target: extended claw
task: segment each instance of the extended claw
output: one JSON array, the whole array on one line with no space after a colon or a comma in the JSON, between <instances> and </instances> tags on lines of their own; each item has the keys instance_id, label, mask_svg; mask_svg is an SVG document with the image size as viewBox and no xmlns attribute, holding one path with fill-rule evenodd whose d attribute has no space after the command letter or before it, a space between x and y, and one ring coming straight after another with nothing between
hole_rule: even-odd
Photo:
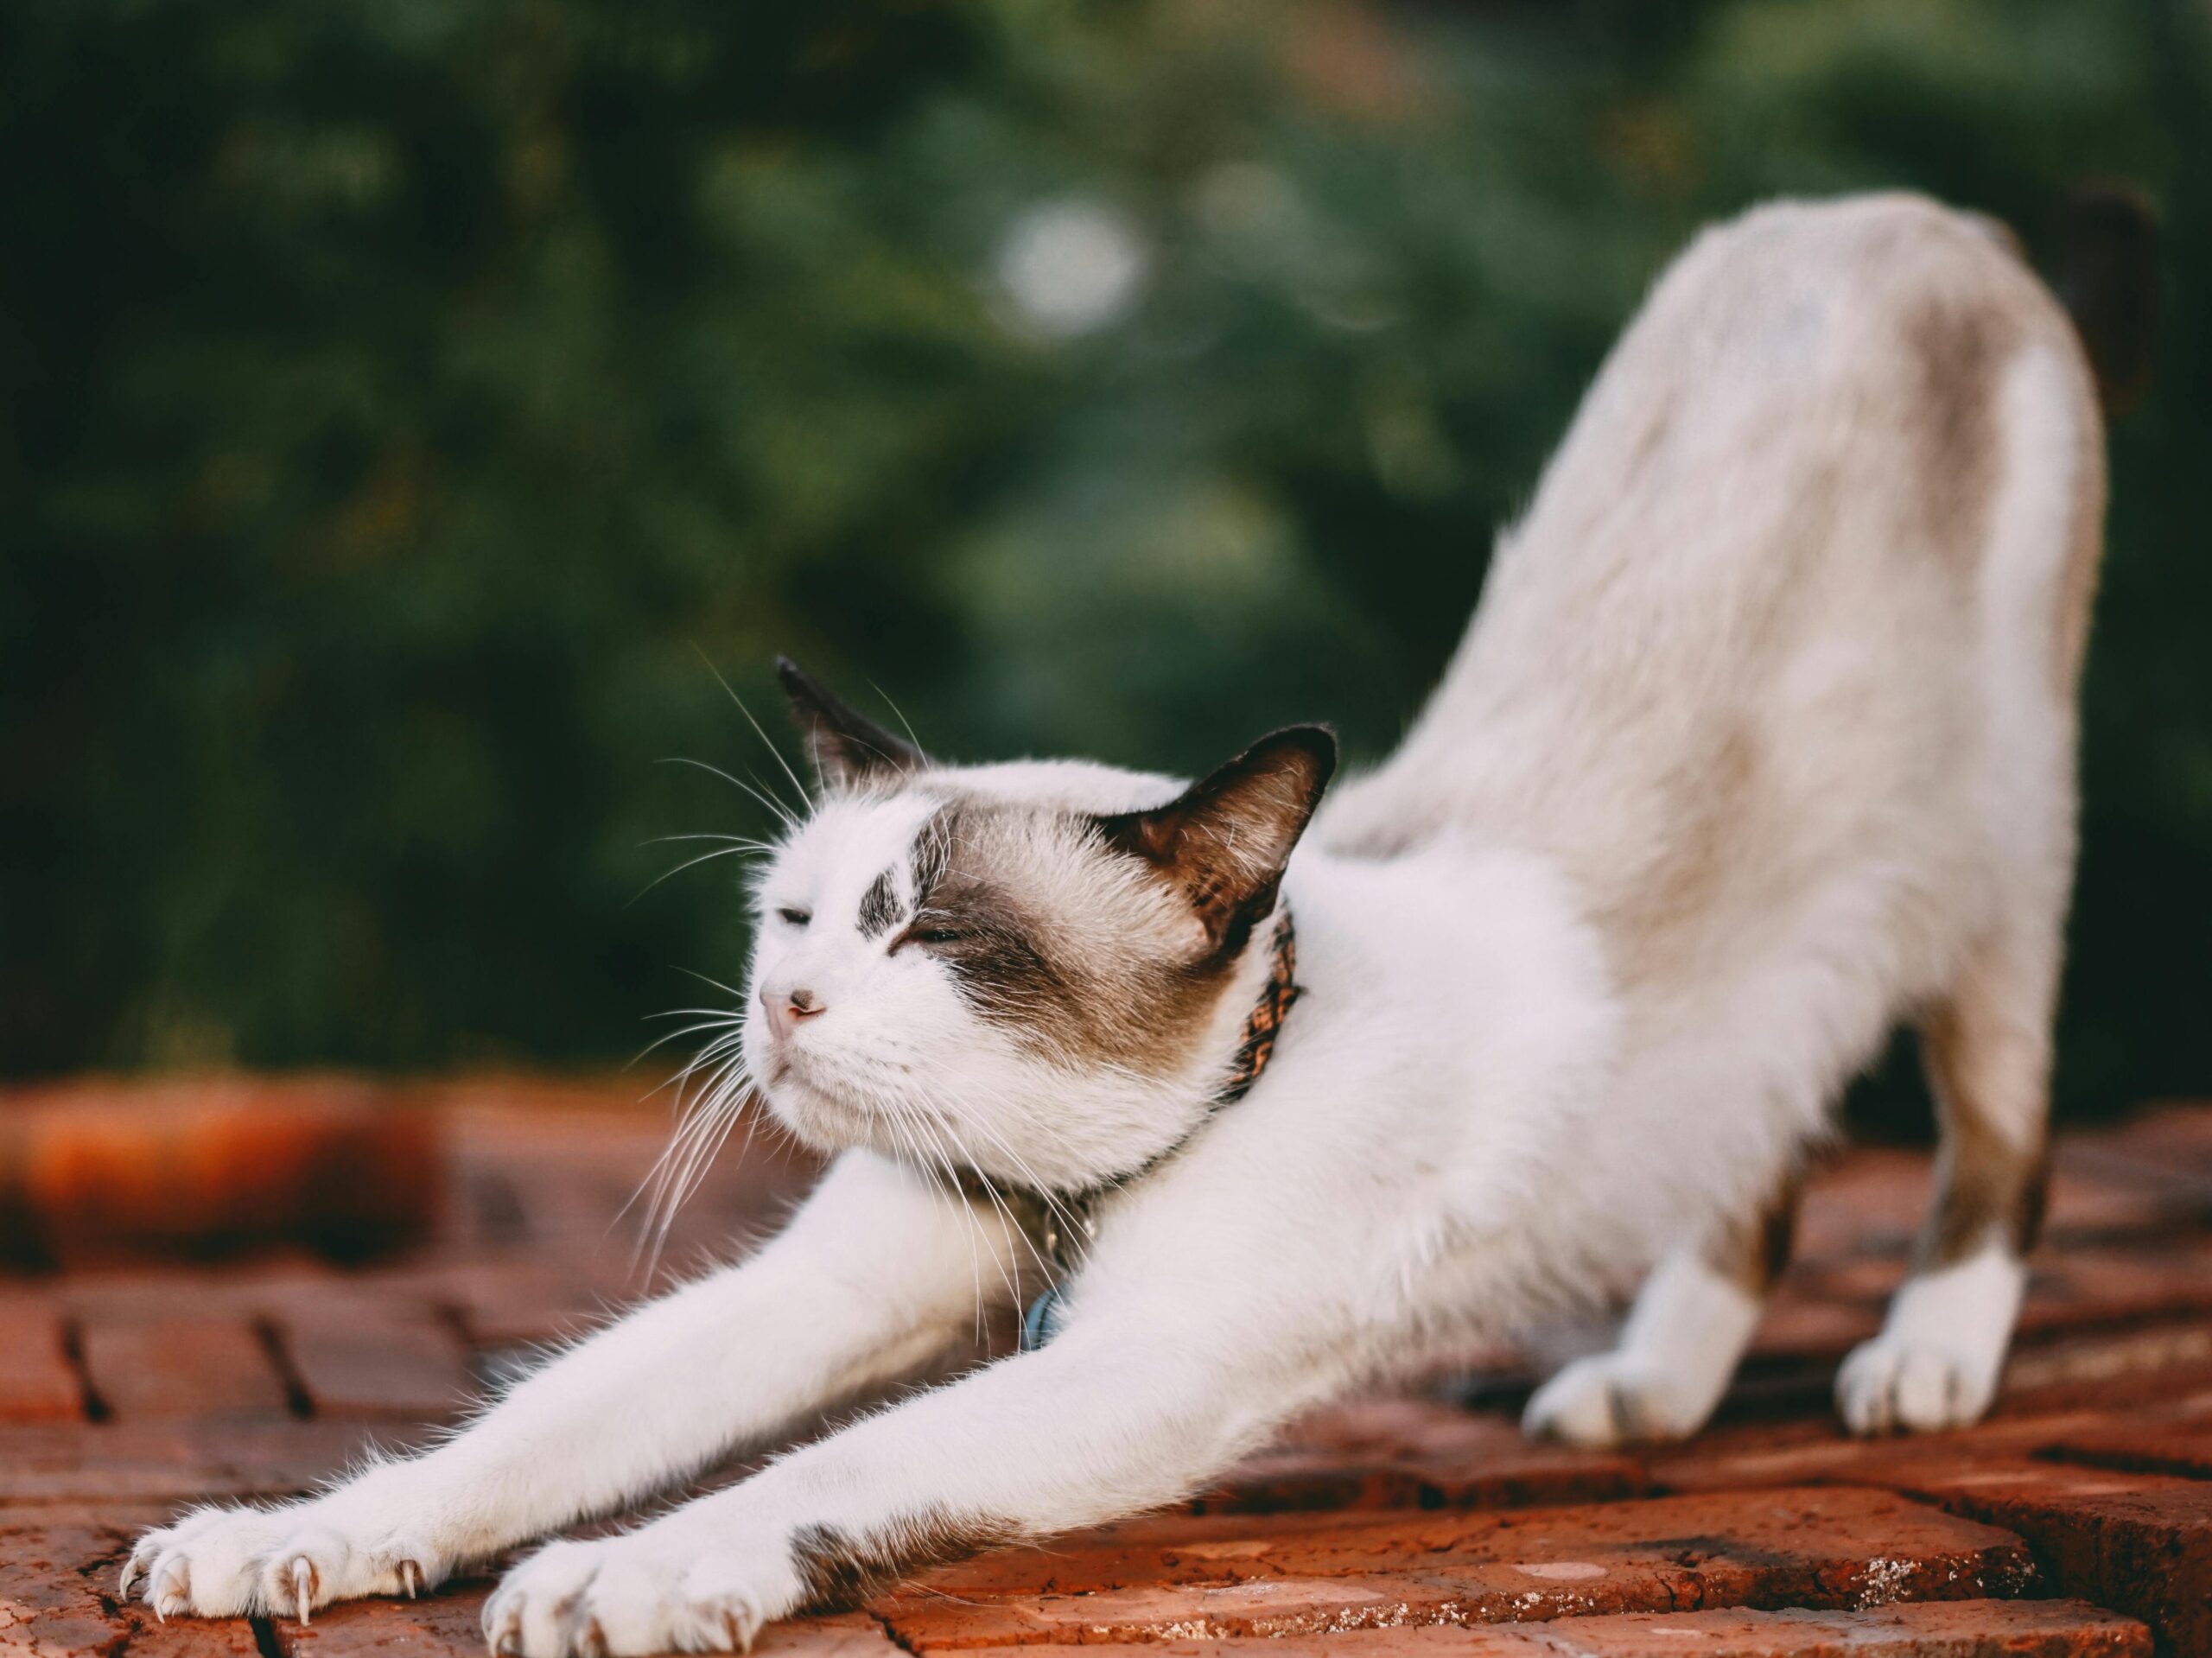
<instances>
[{"instance_id":1,"label":"extended claw","mask_svg":"<svg viewBox=\"0 0 2212 1658\"><path fill-rule=\"evenodd\" d=\"M421 1586L421 1567L413 1560L402 1560L397 1566L397 1572L405 1597L410 1600L416 1598Z\"/></svg>"},{"instance_id":2,"label":"extended claw","mask_svg":"<svg viewBox=\"0 0 2212 1658\"><path fill-rule=\"evenodd\" d=\"M137 1578L138 1571L136 1550L122 1565L118 1579L118 1597L127 1600L130 1596L132 1585Z\"/></svg>"},{"instance_id":3,"label":"extended claw","mask_svg":"<svg viewBox=\"0 0 2212 1658\"><path fill-rule=\"evenodd\" d=\"M166 1571L149 1579L145 1598L148 1604L154 1610L158 1622L166 1622L166 1612L173 1600L180 1610L190 1610L190 1585L188 1572L181 1565L173 1561Z\"/></svg>"},{"instance_id":4,"label":"extended claw","mask_svg":"<svg viewBox=\"0 0 2212 1658\"><path fill-rule=\"evenodd\" d=\"M298 1620L302 1626L309 1625L310 1620L314 1575L312 1567L308 1560L302 1558L295 1560L292 1565L291 1576L296 1599Z\"/></svg>"}]
</instances>

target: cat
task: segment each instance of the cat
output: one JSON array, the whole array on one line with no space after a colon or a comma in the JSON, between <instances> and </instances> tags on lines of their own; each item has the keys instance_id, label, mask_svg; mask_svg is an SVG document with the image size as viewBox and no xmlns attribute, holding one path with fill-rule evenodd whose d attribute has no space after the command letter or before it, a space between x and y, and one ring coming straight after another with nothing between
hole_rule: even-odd
<instances>
[{"instance_id":1,"label":"cat","mask_svg":"<svg viewBox=\"0 0 2212 1658\"><path fill-rule=\"evenodd\" d=\"M1879 1334L1848 1356L1835 1394L1853 1432L1944 1429L1976 1420L1997 1388L2043 1200L2052 1018L2075 841L2075 696L2102 533L2102 423L2090 365L2067 315L1990 221L1898 194L1766 206L1704 233L1662 276L1595 381L1522 520L1501 537L1477 614L1440 688L1393 757L1334 786L1337 742L1319 726L1276 731L1194 784L1077 761L945 765L783 666L821 791L759 879L742 1075L791 1133L835 1159L789 1228L750 1259L655 1300L547 1363L441 1446L281 1508L204 1507L141 1540L123 1573L161 1613L293 1612L346 1597L419 1592L518 1543L642 1499L824 1408L910 1376L969 1334L980 1305L1027 1312L1022 1350L874 1411L728 1487L613 1537L550 1542L508 1572L484 1614L493 1650L530 1657L743 1648L770 1619L855 1600L926 1561L1122 1516L1185 1496L1306 1407L1544 1318L1636 1292L1617 1345L1552 1376L1527 1407L1529 1430L1592 1447L1694 1433L1717 1405L1784 1257L1799 1174L1844 1085L1903 1021L1922 1032L1943 1134L1932 1216Z\"/></svg>"}]
</instances>

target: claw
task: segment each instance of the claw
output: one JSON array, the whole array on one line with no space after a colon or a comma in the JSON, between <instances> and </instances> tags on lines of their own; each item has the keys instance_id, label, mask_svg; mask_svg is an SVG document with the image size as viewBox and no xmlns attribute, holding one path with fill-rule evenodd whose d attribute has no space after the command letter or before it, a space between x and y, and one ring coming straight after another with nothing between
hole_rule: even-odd
<instances>
[{"instance_id":1,"label":"claw","mask_svg":"<svg viewBox=\"0 0 2212 1658\"><path fill-rule=\"evenodd\" d=\"M750 1654L753 1642L754 1623L749 1613L741 1613L736 1610L724 1609L722 1621L726 1636L731 1640L731 1651L741 1654Z\"/></svg>"},{"instance_id":2,"label":"claw","mask_svg":"<svg viewBox=\"0 0 2212 1658\"><path fill-rule=\"evenodd\" d=\"M308 1562L302 1558L293 1560L291 1575L297 1602L298 1621L303 1627L310 1623L313 1570Z\"/></svg>"},{"instance_id":3,"label":"claw","mask_svg":"<svg viewBox=\"0 0 2212 1658\"><path fill-rule=\"evenodd\" d=\"M410 1600L416 1599L421 1582L421 1567L413 1560L403 1560L398 1563L397 1572L404 1595Z\"/></svg>"},{"instance_id":4,"label":"claw","mask_svg":"<svg viewBox=\"0 0 2212 1658\"><path fill-rule=\"evenodd\" d=\"M123 1563L119 1576L118 1588L118 1598L128 1599L137 1572L136 1551Z\"/></svg>"},{"instance_id":5,"label":"claw","mask_svg":"<svg viewBox=\"0 0 2212 1658\"><path fill-rule=\"evenodd\" d=\"M182 1566L173 1562L167 1570L159 1572L149 1579L145 1598L147 1603L155 1611L158 1621L165 1622L168 1607L173 1604L181 1611L191 1610L189 1574Z\"/></svg>"}]
</instances>

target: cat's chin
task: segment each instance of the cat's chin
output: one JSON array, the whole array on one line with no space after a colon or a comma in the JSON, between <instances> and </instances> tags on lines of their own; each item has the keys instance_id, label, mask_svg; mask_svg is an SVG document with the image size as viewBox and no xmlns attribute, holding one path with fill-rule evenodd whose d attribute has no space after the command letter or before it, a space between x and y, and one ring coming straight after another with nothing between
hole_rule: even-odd
<instances>
[{"instance_id":1,"label":"cat's chin","mask_svg":"<svg viewBox=\"0 0 2212 1658\"><path fill-rule=\"evenodd\" d=\"M854 1103L799 1075L797 1067L786 1065L777 1077L761 1090L769 1110L800 1140L817 1152L832 1153L877 1143L880 1127L877 1113L866 1107Z\"/></svg>"}]
</instances>

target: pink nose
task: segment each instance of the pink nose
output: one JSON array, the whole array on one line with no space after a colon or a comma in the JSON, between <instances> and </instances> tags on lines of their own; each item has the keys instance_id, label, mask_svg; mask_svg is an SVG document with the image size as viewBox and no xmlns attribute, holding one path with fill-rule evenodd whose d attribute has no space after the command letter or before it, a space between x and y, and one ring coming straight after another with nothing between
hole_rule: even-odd
<instances>
[{"instance_id":1,"label":"pink nose","mask_svg":"<svg viewBox=\"0 0 2212 1658\"><path fill-rule=\"evenodd\" d=\"M824 1011L823 1005L812 991L804 988L785 989L764 984L759 993L760 1001L771 1021L772 1026L779 1036L787 1036L798 1023L818 1015Z\"/></svg>"}]
</instances>

